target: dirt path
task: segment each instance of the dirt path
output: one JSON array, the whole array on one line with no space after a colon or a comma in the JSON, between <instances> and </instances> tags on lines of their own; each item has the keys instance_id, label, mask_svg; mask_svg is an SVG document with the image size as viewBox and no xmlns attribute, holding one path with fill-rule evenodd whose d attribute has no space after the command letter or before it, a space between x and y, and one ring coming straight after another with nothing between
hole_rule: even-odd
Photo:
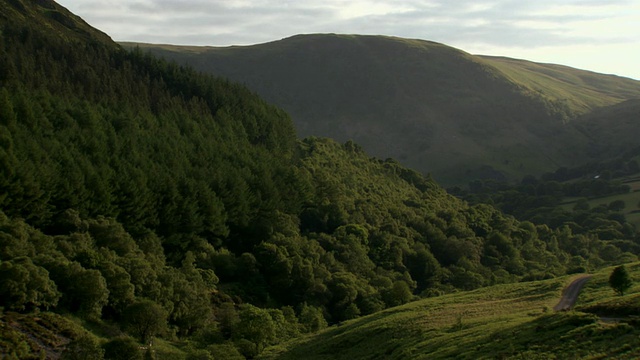
<instances>
[{"instance_id":1,"label":"dirt path","mask_svg":"<svg viewBox=\"0 0 640 360\"><path fill-rule=\"evenodd\" d=\"M563 311L570 310L575 303L578 297L580 291L584 285L591 277L591 275L584 275L574 281L564 289L561 300L553 309L556 311Z\"/></svg>"}]
</instances>

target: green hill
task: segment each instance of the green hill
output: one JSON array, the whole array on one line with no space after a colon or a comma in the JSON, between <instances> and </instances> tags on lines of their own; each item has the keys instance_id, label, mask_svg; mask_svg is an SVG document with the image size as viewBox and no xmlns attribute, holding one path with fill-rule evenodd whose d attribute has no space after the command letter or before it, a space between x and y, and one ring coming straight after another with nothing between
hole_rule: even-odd
<instances>
[{"instance_id":1,"label":"green hill","mask_svg":"<svg viewBox=\"0 0 640 360\"><path fill-rule=\"evenodd\" d=\"M640 147L637 141L637 134L640 134L640 123L638 120L638 114L640 114L640 99L633 99L597 109L580 117L576 122L576 127L589 138L589 154L595 158L604 154L611 157L622 156L632 156L640 152Z\"/></svg>"},{"instance_id":2,"label":"green hill","mask_svg":"<svg viewBox=\"0 0 640 360\"><path fill-rule=\"evenodd\" d=\"M290 117L243 86L158 59L140 51L126 51L58 5L50 1L0 0L0 277L0 357L9 359L52 358L140 358L142 345L158 359L256 358L266 347L321 330L327 326L400 305L420 297L435 296L497 284L548 278L637 259L632 228L622 234L624 219L614 218L602 222L597 230L620 237L600 238L599 232L521 222L487 205L473 206L448 194L433 180L390 159L371 158L358 144L311 137L298 141Z\"/></svg>"},{"instance_id":3,"label":"green hill","mask_svg":"<svg viewBox=\"0 0 640 360\"><path fill-rule=\"evenodd\" d=\"M113 48L117 47L110 37L102 32L92 27L79 17L71 13L65 8L61 6L52 0L37 0L37 7L20 0L12 0L0 2L0 15L3 23L8 24L20 24L33 27L38 28L42 31L46 31L60 40L67 41L99 44Z\"/></svg>"},{"instance_id":4,"label":"green hill","mask_svg":"<svg viewBox=\"0 0 640 360\"><path fill-rule=\"evenodd\" d=\"M570 277L535 282L496 286L418 301L331 327L317 334L266 350L261 359L416 359L625 359L638 358L639 332L637 319L627 315L637 313L640 287L636 284L624 297L617 296L607 283L612 268L607 268L593 276L582 291L575 306L576 311L554 313L551 309L559 301L562 288L569 283ZM638 263L628 267L632 278L637 279L640 275ZM596 315L606 316L604 321Z\"/></svg>"},{"instance_id":5,"label":"green hill","mask_svg":"<svg viewBox=\"0 0 640 360\"><path fill-rule=\"evenodd\" d=\"M464 184L475 178L518 178L525 174L539 174L562 166L573 165L592 160L586 153L589 140L572 126L571 120L596 108L615 104L627 99L640 98L640 82L620 77L598 74L566 67L503 58L475 56L444 45L426 41L377 36L328 35L302 35L260 45L222 48L135 44L158 55L190 65L199 70L239 81L291 114L299 136L326 136L342 141L352 139L374 156L398 158L403 164L425 173L430 173L439 181L446 184Z\"/></svg>"}]
</instances>

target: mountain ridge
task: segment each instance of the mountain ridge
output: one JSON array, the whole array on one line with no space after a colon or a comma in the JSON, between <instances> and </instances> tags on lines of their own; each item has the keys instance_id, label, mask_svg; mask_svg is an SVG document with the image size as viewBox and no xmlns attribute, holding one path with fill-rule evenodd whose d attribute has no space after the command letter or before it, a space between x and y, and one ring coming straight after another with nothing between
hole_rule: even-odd
<instances>
[{"instance_id":1,"label":"mountain ridge","mask_svg":"<svg viewBox=\"0 0 640 360\"><path fill-rule=\"evenodd\" d=\"M107 34L91 26L78 16L72 13L66 8L52 0L39 0L35 1L31 4L25 5L23 0L12 0L4 2L0 2L0 16L4 17L3 22L11 24L36 24L43 25L54 35L67 40L98 42L115 48L117 45Z\"/></svg>"},{"instance_id":2,"label":"mountain ridge","mask_svg":"<svg viewBox=\"0 0 640 360\"><path fill-rule=\"evenodd\" d=\"M539 174L561 166L594 160L584 155L589 140L571 124L572 120L596 108L640 96L640 82L628 79L554 65L546 65L525 61L472 55L461 50L430 41L383 36L326 34L312 34L295 36L264 44L218 48L138 44L142 49L203 71L243 83L269 101L291 113L299 136L328 136L340 141L354 140L375 156L396 158L408 166L433 175L441 184L463 183L487 173L514 180L525 174ZM123 43L127 48L135 44Z\"/></svg>"}]
</instances>

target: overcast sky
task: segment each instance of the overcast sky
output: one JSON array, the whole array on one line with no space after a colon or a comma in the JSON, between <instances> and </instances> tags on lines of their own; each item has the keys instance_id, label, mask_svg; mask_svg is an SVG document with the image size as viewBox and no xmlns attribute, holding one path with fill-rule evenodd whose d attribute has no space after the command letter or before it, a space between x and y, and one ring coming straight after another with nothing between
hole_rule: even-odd
<instances>
[{"instance_id":1,"label":"overcast sky","mask_svg":"<svg viewBox=\"0 0 640 360\"><path fill-rule=\"evenodd\" d=\"M371 0L166 0L59 0L57 1L93 26L105 32L115 40L184 45L201 45L218 46L255 44L276 40L298 34L318 33L378 34L437 41L474 54L507 56L541 62L557 63L594 71L640 79L640 0L493 0L389 0L385 1Z\"/></svg>"}]
</instances>

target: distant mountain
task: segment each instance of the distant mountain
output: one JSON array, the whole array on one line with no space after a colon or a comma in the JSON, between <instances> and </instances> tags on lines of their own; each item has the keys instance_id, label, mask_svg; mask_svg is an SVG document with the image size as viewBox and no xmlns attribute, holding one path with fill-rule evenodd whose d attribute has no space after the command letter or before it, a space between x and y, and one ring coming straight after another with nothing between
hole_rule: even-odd
<instances>
[{"instance_id":1,"label":"distant mountain","mask_svg":"<svg viewBox=\"0 0 640 360\"><path fill-rule=\"evenodd\" d=\"M326 136L342 141L352 139L374 156L398 158L403 164L433 175L440 182L447 184L465 183L476 177L512 178L553 170L558 167L593 160L587 154L591 136L575 128L571 121L597 108L640 97L640 82L615 76L598 74L557 65L540 64L505 58L477 56L434 42L379 36L327 35L302 35L260 45L222 48L135 44L153 53L244 84L291 114L299 136Z\"/></svg>"}]
</instances>

